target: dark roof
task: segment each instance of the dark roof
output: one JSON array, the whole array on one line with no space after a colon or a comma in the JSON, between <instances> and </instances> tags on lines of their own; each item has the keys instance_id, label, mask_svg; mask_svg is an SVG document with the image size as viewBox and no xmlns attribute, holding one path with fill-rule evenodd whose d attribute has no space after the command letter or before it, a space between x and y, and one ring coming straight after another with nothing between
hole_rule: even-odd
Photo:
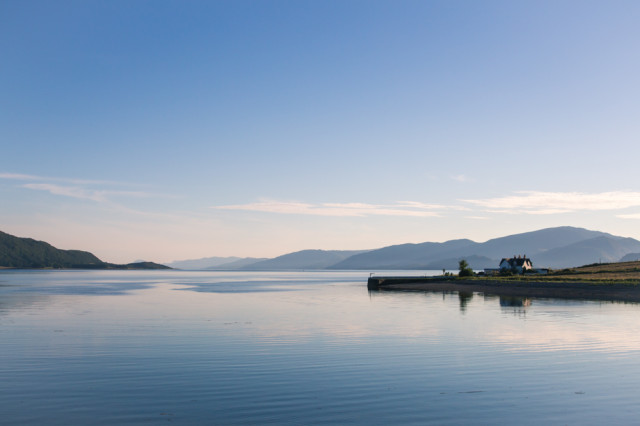
<instances>
[{"instance_id":1,"label":"dark roof","mask_svg":"<svg viewBox=\"0 0 640 426\"><path fill-rule=\"evenodd\" d=\"M525 263L527 260L531 266L532 265L531 258L522 257L520 258L503 258L500 262L501 265L503 261L507 261L511 267L516 266L522 267Z\"/></svg>"}]
</instances>

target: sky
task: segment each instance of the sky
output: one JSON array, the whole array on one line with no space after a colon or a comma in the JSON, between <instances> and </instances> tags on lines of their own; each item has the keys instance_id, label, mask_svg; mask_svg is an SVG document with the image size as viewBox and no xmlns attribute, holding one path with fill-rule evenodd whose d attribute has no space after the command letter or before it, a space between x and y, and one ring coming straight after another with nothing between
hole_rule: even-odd
<instances>
[{"instance_id":1,"label":"sky","mask_svg":"<svg viewBox=\"0 0 640 426\"><path fill-rule=\"evenodd\" d=\"M160 262L216 256L271 257L303 249L370 249L395 244L468 238L478 241L555 226L577 226L640 240L640 1L379 1L373 0L95 1L1 0L0 13L0 231L46 241L59 248L89 250L104 261L125 263L143 259Z\"/></svg>"}]
</instances>

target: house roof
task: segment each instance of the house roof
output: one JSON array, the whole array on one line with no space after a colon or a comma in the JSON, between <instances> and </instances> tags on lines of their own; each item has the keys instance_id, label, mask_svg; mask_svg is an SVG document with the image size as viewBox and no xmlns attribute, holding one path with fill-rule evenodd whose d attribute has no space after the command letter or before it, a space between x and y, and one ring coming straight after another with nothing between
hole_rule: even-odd
<instances>
[{"instance_id":1,"label":"house roof","mask_svg":"<svg viewBox=\"0 0 640 426\"><path fill-rule=\"evenodd\" d=\"M531 265L532 263L530 258L522 257L518 257L520 258L503 258L500 262L501 265L504 261L508 262L510 266L517 266L521 267L525 265L526 264Z\"/></svg>"}]
</instances>

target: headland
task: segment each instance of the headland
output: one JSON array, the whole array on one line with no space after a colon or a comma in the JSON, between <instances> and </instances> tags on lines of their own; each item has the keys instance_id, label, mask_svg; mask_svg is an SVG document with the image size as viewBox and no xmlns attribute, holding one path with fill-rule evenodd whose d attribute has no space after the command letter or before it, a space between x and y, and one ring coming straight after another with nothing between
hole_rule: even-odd
<instances>
[{"instance_id":1,"label":"headland","mask_svg":"<svg viewBox=\"0 0 640 426\"><path fill-rule=\"evenodd\" d=\"M586 265L582 267L553 271L546 275L482 276L465 277L449 276L437 276L433 277L417 276L413 277L373 276L368 279L368 289L375 291L435 291L478 292L502 296L599 300L634 302L640 303L640 261L605 264Z\"/></svg>"}]
</instances>

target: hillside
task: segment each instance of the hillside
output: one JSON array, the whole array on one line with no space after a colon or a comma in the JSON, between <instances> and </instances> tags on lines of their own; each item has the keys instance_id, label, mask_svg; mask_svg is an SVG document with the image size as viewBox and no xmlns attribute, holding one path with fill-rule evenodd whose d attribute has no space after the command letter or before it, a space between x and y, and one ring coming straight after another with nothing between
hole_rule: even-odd
<instances>
[{"instance_id":1,"label":"hillside","mask_svg":"<svg viewBox=\"0 0 640 426\"><path fill-rule=\"evenodd\" d=\"M599 263L561 270L553 273L548 277L555 278L578 278L582 280L640 280L640 261L604 263Z\"/></svg>"},{"instance_id":2,"label":"hillside","mask_svg":"<svg viewBox=\"0 0 640 426\"><path fill-rule=\"evenodd\" d=\"M39 241L29 238L19 238L0 231L0 266L4 267L23 268L72 268L81 265L98 266L104 263L94 255L85 251L73 250L61 250L56 248L45 242Z\"/></svg>"},{"instance_id":3,"label":"hillside","mask_svg":"<svg viewBox=\"0 0 640 426\"><path fill-rule=\"evenodd\" d=\"M58 249L47 243L29 238L21 238L0 231L0 268L42 268L65 269L171 269L166 266L150 262L142 262L123 265L113 264L104 262L91 253L78 250L64 250Z\"/></svg>"}]
</instances>

